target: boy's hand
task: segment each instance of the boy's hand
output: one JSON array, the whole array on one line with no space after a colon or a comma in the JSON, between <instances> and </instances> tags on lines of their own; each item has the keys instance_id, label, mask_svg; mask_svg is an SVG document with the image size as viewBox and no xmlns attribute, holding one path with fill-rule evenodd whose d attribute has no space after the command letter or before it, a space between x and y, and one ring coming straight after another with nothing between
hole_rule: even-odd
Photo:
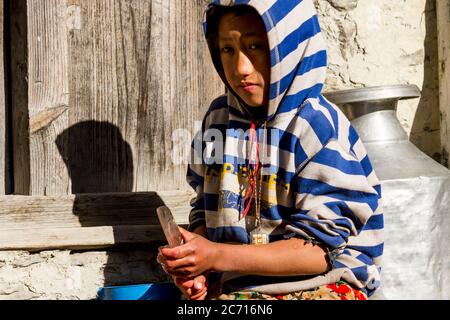
<instances>
[{"instance_id":1,"label":"boy's hand","mask_svg":"<svg viewBox=\"0 0 450 320\"><path fill-rule=\"evenodd\" d=\"M207 275L200 275L192 279L178 278L174 277L173 279L175 284L188 299L193 300L205 300L207 293Z\"/></svg>"},{"instance_id":2,"label":"boy's hand","mask_svg":"<svg viewBox=\"0 0 450 320\"><path fill-rule=\"evenodd\" d=\"M187 298L191 300L205 300L207 293L207 275L200 275L194 278L178 277L171 275L172 279L174 283ZM165 264L165 259L161 253L158 253L157 262L160 263L164 271L170 275L166 269ZM159 248L165 248L168 246Z\"/></svg>"},{"instance_id":3,"label":"boy's hand","mask_svg":"<svg viewBox=\"0 0 450 320\"><path fill-rule=\"evenodd\" d=\"M180 227L180 231L184 240L184 244L180 246L173 248L164 247L159 249L161 255L157 258L165 271L173 277L185 279L190 279L213 270L217 254L217 244L216 244L197 234L189 232L186 230Z\"/></svg>"}]
</instances>

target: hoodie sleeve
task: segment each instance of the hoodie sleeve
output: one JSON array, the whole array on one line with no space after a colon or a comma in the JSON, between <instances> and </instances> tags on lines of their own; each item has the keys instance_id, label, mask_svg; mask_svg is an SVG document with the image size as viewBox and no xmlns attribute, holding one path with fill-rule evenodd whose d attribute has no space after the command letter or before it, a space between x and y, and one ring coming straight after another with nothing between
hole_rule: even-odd
<instances>
[{"instance_id":1,"label":"hoodie sleeve","mask_svg":"<svg viewBox=\"0 0 450 320\"><path fill-rule=\"evenodd\" d=\"M187 183L196 191L196 196L192 198L190 204L192 208L189 217L189 222L188 231L194 231L198 226L206 224L205 220L204 189L203 191L204 181L204 164L202 158L202 150L203 150L201 138L203 130L198 130L191 145L191 155L187 170L186 179Z\"/></svg>"},{"instance_id":2,"label":"hoodie sleeve","mask_svg":"<svg viewBox=\"0 0 450 320\"><path fill-rule=\"evenodd\" d=\"M380 204L381 194L380 186L366 154L363 159L359 160L355 153L345 149L336 139L331 139L328 143L300 168L296 176L295 203L296 212L291 218L291 230L309 240L325 244L329 251L328 255L333 269L342 269L343 279L355 285L359 288L364 288L370 296L380 284L380 269L376 266L382 254L383 246L381 235L383 224Z\"/></svg>"},{"instance_id":3,"label":"hoodie sleeve","mask_svg":"<svg viewBox=\"0 0 450 320\"><path fill-rule=\"evenodd\" d=\"M207 165L205 164L212 160L204 155L205 145L203 137L209 126L217 124L219 120L215 119L220 111L228 110L227 97L223 95L214 100L209 107L203 119L202 123L191 144L190 157L187 169L186 180L196 193L196 197L192 198L190 204L192 208L189 215L189 223L188 230L191 231L195 230L199 225L206 225L205 215L206 205L204 186L205 175L207 171Z\"/></svg>"}]
</instances>

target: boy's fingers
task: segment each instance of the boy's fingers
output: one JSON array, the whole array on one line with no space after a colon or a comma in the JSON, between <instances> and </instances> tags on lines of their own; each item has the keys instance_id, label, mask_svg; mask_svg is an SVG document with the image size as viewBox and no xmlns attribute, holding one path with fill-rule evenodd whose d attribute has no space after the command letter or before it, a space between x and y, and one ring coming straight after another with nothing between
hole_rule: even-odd
<instances>
[{"instance_id":1,"label":"boy's fingers","mask_svg":"<svg viewBox=\"0 0 450 320\"><path fill-rule=\"evenodd\" d=\"M194 284L194 280L192 279L177 278L176 280L176 284L185 288L192 288Z\"/></svg>"},{"instance_id":2,"label":"boy's fingers","mask_svg":"<svg viewBox=\"0 0 450 320\"><path fill-rule=\"evenodd\" d=\"M189 289L185 289L184 292L187 297L193 296L192 295L192 290L190 287Z\"/></svg>"},{"instance_id":3,"label":"boy's fingers","mask_svg":"<svg viewBox=\"0 0 450 320\"><path fill-rule=\"evenodd\" d=\"M166 246L162 246L158 247L158 252L161 253L163 249L170 248L167 244Z\"/></svg>"},{"instance_id":4,"label":"boy's fingers","mask_svg":"<svg viewBox=\"0 0 450 320\"><path fill-rule=\"evenodd\" d=\"M194 249L188 244L184 245L182 245L178 247L172 248L165 248L160 251L164 258L169 259L181 259L185 257L194 252Z\"/></svg>"},{"instance_id":5,"label":"boy's fingers","mask_svg":"<svg viewBox=\"0 0 450 320\"><path fill-rule=\"evenodd\" d=\"M156 259L158 263L163 264L167 261L166 260L162 254L160 253L157 254L157 259Z\"/></svg>"},{"instance_id":6,"label":"boy's fingers","mask_svg":"<svg viewBox=\"0 0 450 320\"><path fill-rule=\"evenodd\" d=\"M194 297L196 298L191 300L198 300L196 301L205 300L207 295L207 291L206 291L199 297Z\"/></svg>"},{"instance_id":7,"label":"boy's fingers","mask_svg":"<svg viewBox=\"0 0 450 320\"><path fill-rule=\"evenodd\" d=\"M167 273L173 277L178 278L193 278L193 272L185 269L181 270L175 270L171 268L167 267L167 265L162 265L162 266L166 273ZM193 287L193 284L190 286Z\"/></svg>"},{"instance_id":8,"label":"boy's fingers","mask_svg":"<svg viewBox=\"0 0 450 320\"><path fill-rule=\"evenodd\" d=\"M193 279L198 276L202 275L203 271L197 266L194 258L190 257L174 260L167 260L161 265L166 269L167 273L174 277L181 278ZM200 277L200 281L204 284L206 283L206 277L204 276Z\"/></svg>"},{"instance_id":9,"label":"boy's fingers","mask_svg":"<svg viewBox=\"0 0 450 320\"><path fill-rule=\"evenodd\" d=\"M195 284L194 283L194 288L197 290L202 290L204 288L204 284L201 282L194 282Z\"/></svg>"},{"instance_id":10,"label":"boy's fingers","mask_svg":"<svg viewBox=\"0 0 450 320\"><path fill-rule=\"evenodd\" d=\"M199 298L203 298L201 297L206 296L207 290L205 287L204 289L200 291L195 293L195 294L191 296L191 300L202 300Z\"/></svg>"},{"instance_id":11,"label":"boy's fingers","mask_svg":"<svg viewBox=\"0 0 450 320\"><path fill-rule=\"evenodd\" d=\"M195 289L200 290L204 288L206 283L206 277L204 275L200 275L194 278L194 282L193 284Z\"/></svg>"}]
</instances>

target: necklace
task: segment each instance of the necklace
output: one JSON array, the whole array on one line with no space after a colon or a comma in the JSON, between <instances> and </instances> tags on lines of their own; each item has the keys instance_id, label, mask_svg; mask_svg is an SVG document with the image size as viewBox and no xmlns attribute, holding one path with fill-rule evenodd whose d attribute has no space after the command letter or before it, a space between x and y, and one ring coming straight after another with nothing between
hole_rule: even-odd
<instances>
[{"instance_id":1,"label":"necklace","mask_svg":"<svg viewBox=\"0 0 450 320\"><path fill-rule=\"evenodd\" d=\"M256 197L256 192L255 192L257 180L257 175L259 171L259 151L258 140L256 136L256 126L254 120L252 119L250 130L250 153L247 168L247 173L249 182L249 186L247 189L244 198L245 208L241 215L241 204L239 211L240 216L240 220L244 219L250 211L253 199ZM252 146L255 140L256 153L255 158L255 163L252 169L251 162L254 147ZM256 200L255 202L255 208L256 206Z\"/></svg>"},{"instance_id":2,"label":"necklace","mask_svg":"<svg viewBox=\"0 0 450 320\"><path fill-rule=\"evenodd\" d=\"M247 171L249 182L249 186L246 192L244 199L246 206L242 215L240 213L240 220L244 219L250 210L251 209L252 201L254 198L255 220L255 228L250 234L252 244L260 245L269 243L269 238L267 233L262 232L261 211L262 191L263 171L262 173L263 164L260 165L259 156L259 148L258 139L256 133L256 126L254 120L252 119L250 130L250 150L249 163L247 167ZM263 126L263 155L265 155L266 139L267 122L266 120ZM254 148L254 140L256 152L255 159L255 163L253 168L250 166ZM258 186L258 179L259 181L259 189ZM240 204L239 208L241 208Z\"/></svg>"},{"instance_id":3,"label":"necklace","mask_svg":"<svg viewBox=\"0 0 450 320\"><path fill-rule=\"evenodd\" d=\"M259 175L259 188L255 184L255 229L250 233L251 237L252 244L261 245L269 243L269 239L268 234L262 231L261 212L262 193L263 171L264 166L261 160L261 167L257 173L257 178ZM263 126L263 151L262 155L263 155L262 159L264 159L265 154L266 150L266 140L267 120ZM259 150L256 151L259 152Z\"/></svg>"}]
</instances>

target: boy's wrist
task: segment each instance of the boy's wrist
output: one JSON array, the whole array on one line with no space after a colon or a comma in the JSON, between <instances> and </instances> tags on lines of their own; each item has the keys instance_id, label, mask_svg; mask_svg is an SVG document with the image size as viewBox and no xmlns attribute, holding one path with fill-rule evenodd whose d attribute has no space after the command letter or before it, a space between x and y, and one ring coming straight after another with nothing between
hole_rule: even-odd
<instances>
[{"instance_id":1,"label":"boy's wrist","mask_svg":"<svg viewBox=\"0 0 450 320\"><path fill-rule=\"evenodd\" d=\"M224 243L215 243L215 247L214 254L212 258L212 270L216 271L217 272L228 272L233 271L233 265L234 261L233 256L230 256L230 250L232 250L232 245Z\"/></svg>"},{"instance_id":2,"label":"boy's wrist","mask_svg":"<svg viewBox=\"0 0 450 320\"><path fill-rule=\"evenodd\" d=\"M214 243L214 248L213 252L211 259L211 271L221 272L225 271L223 269L222 263L223 265L223 260L222 262L224 252L223 251L222 244L220 243Z\"/></svg>"}]
</instances>

